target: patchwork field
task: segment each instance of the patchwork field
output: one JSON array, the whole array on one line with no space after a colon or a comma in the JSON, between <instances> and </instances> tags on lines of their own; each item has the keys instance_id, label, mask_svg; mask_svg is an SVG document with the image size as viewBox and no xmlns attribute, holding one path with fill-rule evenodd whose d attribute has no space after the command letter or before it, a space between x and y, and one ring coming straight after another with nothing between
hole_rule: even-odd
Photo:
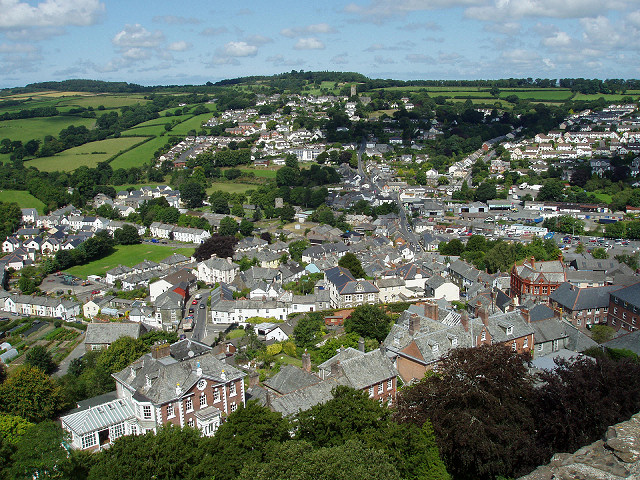
<instances>
[{"instance_id":1,"label":"patchwork field","mask_svg":"<svg viewBox=\"0 0 640 480\"><path fill-rule=\"evenodd\" d=\"M0 200L7 202L16 202L22 208L36 208L39 214L44 214L44 210L45 204L41 201L26 191L14 190L0 190Z\"/></svg>"},{"instance_id":2,"label":"patchwork field","mask_svg":"<svg viewBox=\"0 0 640 480\"><path fill-rule=\"evenodd\" d=\"M109 139L85 144L78 147L71 148L52 157L41 158L25 162L25 166L33 166L42 171L72 171L81 166L95 167L100 162L106 161L121 151L125 150L138 143L145 140L145 138L135 137L120 137L122 138Z\"/></svg>"},{"instance_id":3,"label":"patchwork field","mask_svg":"<svg viewBox=\"0 0 640 480\"><path fill-rule=\"evenodd\" d=\"M190 130L194 130L197 132L202 129L202 124L207 122L212 116L212 113L208 112L203 114L197 115L175 126L170 132L170 134L179 135L186 135Z\"/></svg>"},{"instance_id":4,"label":"patchwork field","mask_svg":"<svg viewBox=\"0 0 640 480\"><path fill-rule=\"evenodd\" d=\"M54 116L56 117L36 118L0 121L0 139L9 138L13 141L21 141L25 143L30 140L34 139L42 141L46 135L58 136L61 130L71 125L80 126L85 126L90 129L95 125L95 119L78 117L79 116Z\"/></svg>"},{"instance_id":5,"label":"patchwork field","mask_svg":"<svg viewBox=\"0 0 640 480\"><path fill-rule=\"evenodd\" d=\"M138 104L144 104L150 101L143 98L143 95L125 95L93 94L90 96L77 97L63 100L59 103L60 107L65 105L83 107L92 107L96 109L101 105L108 109L118 108L124 106L128 106Z\"/></svg>"},{"instance_id":6,"label":"patchwork field","mask_svg":"<svg viewBox=\"0 0 640 480\"><path fill-rule=\"evenodd\" d=\"M155 152L167 143L168 137L164 136L149 139L133 149L123 153L115 158L110 164L113 169L123 168L140 167L152 159ZM144 141L139 137L130 137L133 138L138 138L138 141Z\"/></svg>"},{"instance_id":7,"label":"patchwork field","mask_svg":"<svg viewBox=\"0 0 640 480\"><path fill-rule=\"evenodd\" d=\"M109 256L96 260L85 265L75 266L64 271L78 277L85 278L89 275L104 275L105 272L119 265L125 265L130 267L139 263L145 259L152 261L157 262L166 258L174 253L179 253L189 257L193 254L195 248L176 248L162 245L150 244L140 244L136 245L120 245L115 247L115 252Z\"/></svg>"},{"instance_id":8,"label":"patchwork field","mask_svg":"<svg viewBox=\"0 0 640 480\"><path fill-rule=\"evenodd\" d=\"M238 168L242 171L252 173L257 177L271 178L275 178L278 168L271 167L267 168L247 167Z\"/></svg>"}]
</instances>

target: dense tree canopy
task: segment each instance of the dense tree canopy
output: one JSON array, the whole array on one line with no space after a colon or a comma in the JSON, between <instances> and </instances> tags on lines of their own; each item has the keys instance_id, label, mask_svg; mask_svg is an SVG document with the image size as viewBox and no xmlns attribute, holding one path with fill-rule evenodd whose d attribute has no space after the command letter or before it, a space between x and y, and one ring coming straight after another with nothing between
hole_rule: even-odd
<instances>
[{"instance_id":1,"label":"dense tree canopy","mask_svg":"<svg viewBox=\"0 0 640 480\"><path fill-rule=\"evenodd\" d=\"M355 308L350 317L345 320L344 324L346 332L354 332L366 338L373 338L381 342L387 335L391 327L392 321L391 317L386 314L381 307L374 305L362 305Z\"/></svg>"}]
</instances>

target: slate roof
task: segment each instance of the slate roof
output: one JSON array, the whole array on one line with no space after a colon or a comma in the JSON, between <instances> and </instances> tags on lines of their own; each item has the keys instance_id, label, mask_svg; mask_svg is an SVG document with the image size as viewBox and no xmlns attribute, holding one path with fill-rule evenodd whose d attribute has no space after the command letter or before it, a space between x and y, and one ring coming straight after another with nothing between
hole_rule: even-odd
<instances>
[{"instance_id":1,"label":"slate roof","mask_svg":"<svg viewBox=\"0 0 640 480\"><path fill-rule=\"evenodd\" d=\"M639 282L631 285L627 287L621 288L613 293L611 294L623 301L635 306L640 306L640 280Z\"/></svg>"},{"instance_id":2,"label":"slate roof","mask_svg":"<svg viewBox=\"0 0 640 480\"><path fill-rule=\"evenodd\" d=\"M596 287L578 288L572 285L567 282L560 285L549 297L552 300L563 306L563 308L574 311L607 307L609 304L609 297L611 292L618 290L622 287L615 285L609 285L601 287Z\"/></svg>"},{"instance_id":3,"label":"slate roof","mask_svg":"<svg viewBox=\"0 0 640 480\"><path fill-rule=\"evenodd\" d=\"M534 261L533 263L529 260L525 260L522 265L516 265L515 268L519 277L524 279L535 280L541 275L550 283L561 283L566 281L566 278L564 266L561 261L556 260L552 261Z\"/></svg>"},{"instance_id":4,"label":"slate roof","mask_svg":"<svg viewBox=\"0 0 640 480\"><path fill-rule=\"evenodd\" d=\"M319 377L302 369L292 365L284 365L277 374L263 382L263 385L282 395L313 385L321 381Z\"/></svg>"},{"instance_id":5,"label":"slate roof","mask_svg":"<svg viewBox=\"0 0 640 480\"><path fill-rule=\"evenodd\" d=\"M548 305L544 304L537 304L531 308L530 307L529 314L531 323L549 319L554 317L555 313L553 309L551 309Z\"/></svg>"},{"instance_id":6,"label":"slate roof","mask_svg":"<svg viewBox=\"0 0 640 480\"><path fill-rule=\"evenodd\" d=\"M640 329L613 339L603 344L605 347L613 349L623 349L630 350L640 356Z\"/></svg>"},{"instance_id":7,"label":"slate roof","mask_svg":"<svg viewBox=\"0 0 640 480\"><path fill-rule=\"evenodd\" d=\"M274 398L271 402L271 408L275 411L279 412L284 416L294 415L301 411L307 410L318 404L324 403L333 398L332 389L339 385L348 385L346 378L342 376L337 377L330 377L323 381L302 389L294 391L286 395Z\"/></svg>"},{"instance_id":8,"label":"slate roof","mask_svg":"<svg viewBox=\"0 0 640 480\"><path fill-rule=\"evenodd\" d=\"M127 336L136 339L141 335L143 329L141 324L137 323L91 323L87 325L85 343L90 344L111 344L119 338Z\"/></svg>"},{"instance_id":9,"label":"slate roof","mask_svg":"<svg viewBox=\"0 0 640 480\"><path fill-rule=\"evenodd\" d=\"M123 370L114 374L114 378L131 390L139 397L148 399L157 405L179 399L182 394L176 392L176 386L180 385L182 392L188 392L200 378L204 377L222 383L242 378L246 375L238 369L219 360L211 352L208 346L208 350L200 355L189 356L187 351L187 357L180 361L173 356L173 350L171 356L158 359L154 359L150 353L145 355ZM197 375L198 364L202 369L202 376ZM147 376L150 380L150 387L147 383ZM191 342L192 346L197 343Z\"/></svg>"},{"instance_id":10,"label":"slate roof","mask_svg":"<svg viewBox=\"0 0 640 480\"><path fill-rule=\"evenodd\" d=\"M530 324L534 331L534 341L536 344L549 342L549 341L562 339L567 337L565 325L567 323L555 318L551 318L549 319L543 320Z\"/></svg>"}]
</instances>

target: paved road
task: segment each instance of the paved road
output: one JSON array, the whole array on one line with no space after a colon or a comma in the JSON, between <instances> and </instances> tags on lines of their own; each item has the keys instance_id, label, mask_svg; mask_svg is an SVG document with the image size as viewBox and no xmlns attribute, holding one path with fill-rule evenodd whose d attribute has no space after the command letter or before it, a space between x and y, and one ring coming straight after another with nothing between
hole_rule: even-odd
<instances>
[{"instance_id":1,"label":"paved road","mask_svg":"<svg viewBox=\"0 0 640 480\"><path fill-rule=\"evenodd\" d=\"M65 375L68 371L69 366L72 360L81 357L85 354L86 350L84 338L83 338L76 348L58 365L58 369L53 373L53 376L58 377ZM84 336L84 332L82 335Z\"/></svg>"}]
</instances>

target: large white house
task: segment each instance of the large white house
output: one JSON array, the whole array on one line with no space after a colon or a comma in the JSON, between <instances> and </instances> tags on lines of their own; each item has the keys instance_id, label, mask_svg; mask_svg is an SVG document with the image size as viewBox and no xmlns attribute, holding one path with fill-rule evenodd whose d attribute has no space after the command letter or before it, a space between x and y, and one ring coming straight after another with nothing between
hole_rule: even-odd
<instances>
[{"instance_id":1,"label":"large white house","mask_svg":"<svg viewBox=\"0 0 640 480\"><path fill-rule=\"evenodd\" d=\"M197 279L211 285L217 283L232 283L239 271L239 265L235 263L230 259L222 259L214 256L209 259L199 263L197 267Z\"/></svg>"}]
</instances>

